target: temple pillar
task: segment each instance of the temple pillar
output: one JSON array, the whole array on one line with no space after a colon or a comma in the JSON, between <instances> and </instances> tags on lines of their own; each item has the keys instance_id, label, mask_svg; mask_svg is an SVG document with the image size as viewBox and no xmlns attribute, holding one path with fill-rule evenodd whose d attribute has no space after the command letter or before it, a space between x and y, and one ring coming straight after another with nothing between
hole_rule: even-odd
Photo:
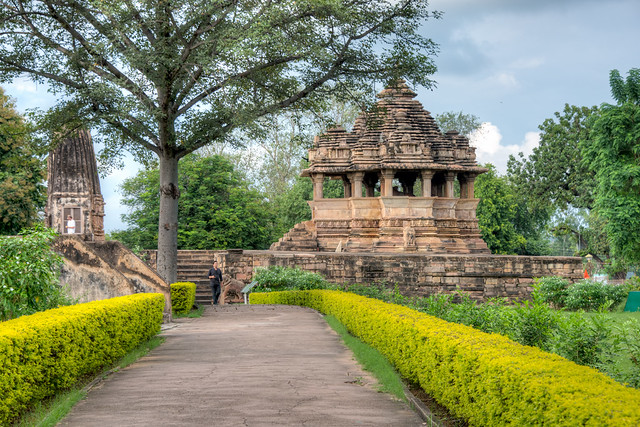
<instances>
[{"instance_id":1,"label":"temple pillar","mask_svg":"<svg viewBox=\"0 0 640 427\"><path fill-rule=\"evenodd\" d=\"M453 198L454 196L454 188L455 174L452 172L447 172L445 175L445 186L444 197L447 198Z\"/></svg>"},{"instance_id":2,"label":"temple pillar","mask_svg":"<svg viewBox=\"0 0 640 427\"><path fill-rule=\"evenodd\" d=\"M475 198L474 189L474 182L476 177L474 176L469 176L466 181L467 191L467 198L471 199Z\"/></svg>"},{"instance_id":3,"label":"temple pillar","mask_svg":"<svg viewBox=\"0 0 640 427\"><path fill-rule=\"evenodd\" d=\"M313 200L316 200L323 199L323 192L324 174L316 174L311 177L312 178L313 186Z\"/></svg>"},{"instance_id":4,"label":"temple pillar","mask_svg":"<svg viewBox=\"0 0 640 427\"><path fill-rule=\"evenodd\" d=\"M381 196L385 197L389 197L393 196L393 179L395 174L395 170L383 170L382 173L381 192Z\"/></svg>"},{"instance_id":5,"label":"temple pillar","mask_svg":"<svg viewBox=\"0 0 640 427\"><path fill-rule=\"evenodd\" d=\"M357 172L350 174L351 183L352 187L352 197L361 198L362 196L362 185L364 174L364 172Z\"/></svg>"},{"instance_id":6,"label":"temple pillar","mask_svg":"<svg viewBox=\"0 0 640 427\"><path fill-rule=\"evenodd\" d=\"M343 184L344 198L351 198L352 196L352 186L350 180L345 176L342 177Z\"/></svg>"},{"instance_id":7,"label":"temple pillar","mask_svg":"<svg viewBox=\"0 0 640 427\"><path fill-rule=\"evenodd\" d=\"M432 180L434 173L433 171L422 171L422 196L425 197L432 197L431 188L432 190Z\"/></svg>"}]
</instances>

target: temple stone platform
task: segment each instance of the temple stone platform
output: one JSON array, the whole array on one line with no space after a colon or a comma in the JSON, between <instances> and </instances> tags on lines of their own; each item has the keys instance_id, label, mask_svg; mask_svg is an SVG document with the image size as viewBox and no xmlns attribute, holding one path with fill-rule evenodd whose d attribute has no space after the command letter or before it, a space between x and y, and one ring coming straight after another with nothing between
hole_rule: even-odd
<instances>
[{"instance_id":1,"label":"temple stone platform","mask_svg":"<svg viewBox=\"0 0 640 427\"><path fill-rule=\"evenodd\" d=\"M205 294L208 290L207 272L213 260L218 260L224 275L247 283L251 281L256 268L276 265L296 268L319 273L333 283L382 283L392 286L397 284L402 294L410 296L425 296L438 293L452 293L458 289L468 292L473 299L483 301L493 297L503 297L512 300L529 298L535 278L546 276L561 276L573 282L582 279L582 260L578 257L549 257L478 254L431 254L409 253L303 252L239 250L223 251L178 251L178 280L195 281ZM156 251L147 251L148 264L153 268L156 261Z\"/></svg>"}]
</instances>

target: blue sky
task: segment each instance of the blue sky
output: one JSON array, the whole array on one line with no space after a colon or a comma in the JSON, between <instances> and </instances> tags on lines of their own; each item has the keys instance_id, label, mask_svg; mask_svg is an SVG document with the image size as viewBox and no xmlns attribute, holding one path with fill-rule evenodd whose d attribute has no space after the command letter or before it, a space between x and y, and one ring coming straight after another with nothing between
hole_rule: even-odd
<instances>
[{"instance_id":1,"label":"blue sky","mask_svg":"<svg viewBox=\"0 0 640 427\"><path fill-rule=\"evenodd\" d=\"M625 76L630 68L640 68L640 0L626 0L592 1L588 0L432 0L430 9L444 11L443 19L426 21L421 32L440 45L440 53L435 61L439 71L433 76L438 85L432 90L417 87L418 99L433 115L448 111L463 111L477 116L485 123L480 133L472 141L477 147L478 162L493 162L501 172L505 172L508 155L522 151L528 154L538 142L538 126L555 112L563 109L565 103L590 106L612 101L607 77L611 69L617 69ZM125 211L119 203L118 185L126 177L134 175L138 167L132 160L127 160L125 168L101 179L102 192L106 202L105 228L107 232L124 228L119 217ZM45 109L55 104L55 98L42 88L23 78L5 87L7 94L15 98L20 111L36 107Z\"/></svg>"}]
</instances>

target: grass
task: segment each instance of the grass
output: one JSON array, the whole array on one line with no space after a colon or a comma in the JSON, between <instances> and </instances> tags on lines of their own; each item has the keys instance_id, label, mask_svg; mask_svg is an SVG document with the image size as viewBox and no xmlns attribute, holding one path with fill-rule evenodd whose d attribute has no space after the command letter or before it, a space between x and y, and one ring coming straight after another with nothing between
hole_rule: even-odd
<instances>
[{"instance_id":1,"label":"grass","mask_svg":"<svg viewBox=\"0 0 640 427\"><path fill-rule=\"evenodd\" d=\"M204 311L204 305L199 305L198 304L197 309L192 309L189 313L185 314L175 314L174 312L173 317L176 318L197 318L201 317Z\"/></svg>"},{"instance_id":2,"label":"grass","mask_svg":"<svg viewBox=\"0 0 640 427\"><path fill-rule=\"evenodd\" d=\"M362 366L364 370L369 371L379 382L378 391L389 393L406 402L404 391L403 383L400 377L393 367L383 355L378 351L350 334L344 326L334 316L328 315L324 318L330 326L339 334L343 341L347 346L353 352L356 359Z\"/></svg>"},{"instance_id":3,"label":"grass","mask_svg":"<svg viewBox=\"0 0 640 427\"><path fill-rule=\"evenodd\" d=\"M77 402L83 399L87 394L89 389L96 379L101 378L103 379L110 374L131 364L164 342L165 337L155 336L132 350L118 361L95 377L88 377L79 382L76 386L68 390L59 391L52 397L33 405L32 409L23 415L18 421L14 423L14 427L53 427L65 417Z\"/></svg>"}]
</instances>

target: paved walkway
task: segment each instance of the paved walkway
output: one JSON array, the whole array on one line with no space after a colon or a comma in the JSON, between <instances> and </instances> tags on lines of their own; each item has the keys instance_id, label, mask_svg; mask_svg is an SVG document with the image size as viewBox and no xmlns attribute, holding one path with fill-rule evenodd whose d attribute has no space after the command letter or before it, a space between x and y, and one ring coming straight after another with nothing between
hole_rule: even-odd
<instances>
[{"instance_id":1,"label":"paved walkway","mask_svg":"<svg viewBox=\"0 0 640 427\"><path fill-rule=\"evenodd\" d=\"M114 374L91 391L85 400L78 403L60 426L192 426L199 425L234 426L239 425L250 426L289 425L336 426L370 425L381 426L414 426L422 424L421 419L405 404L375 390L375 380L362 371L338 336L315 311L301 307L228 305L207 308L202 318L194 319L177 319L178 326L164 332L167 341L128 368Z\"/></svg>"}]
</instances>

